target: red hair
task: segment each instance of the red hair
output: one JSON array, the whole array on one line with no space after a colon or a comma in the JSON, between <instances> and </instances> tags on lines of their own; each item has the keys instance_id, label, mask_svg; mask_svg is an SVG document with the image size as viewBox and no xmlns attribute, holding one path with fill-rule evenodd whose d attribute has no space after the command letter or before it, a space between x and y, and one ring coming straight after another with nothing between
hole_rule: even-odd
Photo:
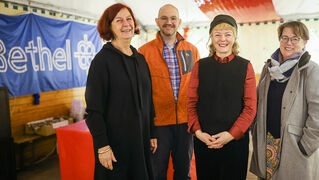
<instances>
[{"instance_id":1,"label":"red hair","mask_svg":"<svg viewBox=\"0 0 319 180\"><path fill-rule=\"evenodd\" d=\"M97 24L97 29L99 33L101 38L107 41L112 40L114 39L114 35L111 29L111 24L118 12L124 8L126 8L130 13L133 19L135 27L135 29L134 33L139 35L140 31L138 28L138 23L132 11L129 7L125 5L120 3L117 3L107 8L102 15L99 20Z\"/></svg>"}]
</instances>

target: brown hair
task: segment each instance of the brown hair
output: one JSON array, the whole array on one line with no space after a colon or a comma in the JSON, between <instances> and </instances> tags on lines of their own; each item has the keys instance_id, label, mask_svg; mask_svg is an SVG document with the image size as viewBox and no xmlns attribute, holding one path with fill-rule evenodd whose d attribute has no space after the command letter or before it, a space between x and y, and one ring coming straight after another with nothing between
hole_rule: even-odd
<instances>
[{"instance_id":1,"label":"brown hair","mask_svg":"<svg viewBox=\"0 0 319 180\"><path fill-rule=\"evenodd\" d=\"M209 46L209 56L211 56L215 54L216 52L216 48L214 46L212 39L212 34L214 30L231 30L233 32L235 39L235 41L232 48L232 52L234 55L238 55L239 51L238 49L239 47L238 43L236 39L237 39L237 32L235 28L236 27L234 27L229 24L225 23L223 23L216 25L211 31L210 36L211 44Z\"/></svg>"},{"instance_id":2,"label":"brown hair","mask_svg":"<svg viewBox=\"0 0 319 180\"><path fill-rule=\"evenodd\" d=\"M304 40L309 40L309 33L308 29L305 24L301 23L303 22L295 21L291 21L280 25L277 30L278 32L278 37L280 41L280 38L284 29L284 28L288 27L292 29L295 35L302 38Z\"/></svg>"},{"instance_id":3,"label":"brown hair","mask_svg":"<svg viewBox=\"0 0 319 180\"><path fill-rule=\"evenodd\" d=\"M125 5L120 3L117 3L107 8L102 15L99 20L97 24L97 29L99 33L101 38L107 41L112 40L114 39L114 35L111 29L111 24L115 17L121 9L126 8L130 13L133 19L135 27L135 29L134 33L139 35L140 31L138 28L138 23L132 11L129 7Z\"/></svg>"}]
</instances>

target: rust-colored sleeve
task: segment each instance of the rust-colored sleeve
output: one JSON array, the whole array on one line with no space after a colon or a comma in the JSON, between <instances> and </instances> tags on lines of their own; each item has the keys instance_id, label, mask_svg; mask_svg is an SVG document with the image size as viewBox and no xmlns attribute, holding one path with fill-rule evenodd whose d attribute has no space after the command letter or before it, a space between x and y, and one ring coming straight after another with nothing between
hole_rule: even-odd
<instances>
[{"instance_id":1,"label":"rust-colored sleeve","mask_svg":"<svg viewBox=\"0 0 319 180\"><path fill-rule=\"evenodd\" d=\"M200 130L201 129L198 118L197 111L198 93L198 87L199 83L198 74L198 60L194 65L191 76L189 84L188 97L187 107L188 113L188 132L192 134L194 134L196 130Z\"/></svg>"},{"instance_id":2,"label":"rust-colored sleeve","mask_svg":"<svg viewBox=\"0 0 319 180\"><path fill-rule=\"evenodd\" d=\"M243 97L244 103L244 108L242 112L233 125L229 131L230 134L236 139L240 139L244 134L254 119L256 114L257 104L257 94L256 85L255 74L252 66L251 63L248 63L247 72L244 87L244 99Z\"/></svg>"}]
</instances>

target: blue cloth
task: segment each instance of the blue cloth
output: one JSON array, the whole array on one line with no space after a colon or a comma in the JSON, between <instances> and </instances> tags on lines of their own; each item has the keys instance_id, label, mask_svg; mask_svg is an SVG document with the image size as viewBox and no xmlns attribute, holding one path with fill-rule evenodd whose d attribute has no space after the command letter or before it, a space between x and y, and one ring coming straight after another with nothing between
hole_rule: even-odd
<instances>
[{"instance_id":1,"label":"blue cloth","mask_svg":"<svg viewBox=\"0 0 319 180\"><path fill-rule=\"evenodd\" d=\"M58 90L85 86L86 83L87 73L90 63L97 51L99 51L102 45L101 40L95 26L71 21L53 19L36 15L31 13L17 16L11 16L0 14L0 87L8 87L10 96L17 96L40 93L40 92Z\"/></svg>"},{"instance_id":2,"label":"blue cloth","mask_svg":"<svg viewBox=\"0 0 319 180\"><path fill-rule=\"evenodd\" d=\"M40 95L41 94L37 93L33 95L34 97L34 105L39 105L40 103Z\"/></svg>"}]
</instances>

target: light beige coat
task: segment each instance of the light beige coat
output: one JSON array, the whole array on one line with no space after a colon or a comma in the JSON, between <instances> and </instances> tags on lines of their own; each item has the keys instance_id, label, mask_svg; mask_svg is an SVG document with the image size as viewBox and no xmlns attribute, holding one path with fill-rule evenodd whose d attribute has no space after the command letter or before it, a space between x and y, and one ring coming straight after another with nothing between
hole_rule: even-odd
<instances>
[{"instance_id":1,"label":"light beige coat","mask_svg":"<svg viewBox=\"0 0 319 180\"><path fill-rule=\"evenodd\" d=\"M279 166L272 178L274 180L319 180L319 93L319 66L310 60L310 56L306 51L300 59L292 74L284 92L282 101L281 128L281 132L280 159ZM270 77L268 69L269 61L264 66L257 89L258 97L258 105L256 118L252 126L253 144L253 153L250 171L261 178L265 178L266 174L266 123L267 97L270 81ZM297 143L300 141L307 154L306 156L301 152Z\"/></svg>"}]
</instances>

